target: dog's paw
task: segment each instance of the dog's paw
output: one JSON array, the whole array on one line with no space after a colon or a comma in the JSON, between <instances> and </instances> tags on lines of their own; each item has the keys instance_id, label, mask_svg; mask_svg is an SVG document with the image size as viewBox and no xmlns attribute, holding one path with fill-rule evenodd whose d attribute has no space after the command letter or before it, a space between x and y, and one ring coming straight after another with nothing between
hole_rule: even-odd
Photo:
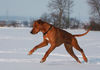
<instances>
[{"instance_id":1,"label":"dog's paw","mask_svg":"<svg viewBox=\"0 0 100 70\"><path fill-rule=\"evenodd\" d=\"M41 60L40 63L43 63L43 60Z\"/></svg>"},{"instance_id":2,"label":"dog's paw","mask_svg":"<svg viewBox=\"0 0 100 70\"><path fill-rule=\"evenodd\" d=\"M41 63L45 62L46 61L42 59L40 62Z\"/></svg>"},{"instance_id":3,"label":"dog's paw","mask_svg":"<svg viewBox=\"0 0 100 70\"><path fill-rule=\"evenodd\" d=\"M86 57L83 57L84 60L87 64L88 60Z\"/></svg>"},{"instance_id":4,"label":"dog's paw","mask_svg":"<svg viewBox=\"0 0 100 70\"><path fill-rule=\"evenodd\" d=\"M28 54L28 55L32 55L33 52L30 51Z\"/></svg>"}]
</instances>

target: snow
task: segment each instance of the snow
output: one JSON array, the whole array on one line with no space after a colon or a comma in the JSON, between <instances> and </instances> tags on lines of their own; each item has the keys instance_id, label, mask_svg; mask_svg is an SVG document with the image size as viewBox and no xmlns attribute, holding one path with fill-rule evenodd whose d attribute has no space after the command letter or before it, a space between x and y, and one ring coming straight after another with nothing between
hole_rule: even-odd
<instances>
[{"instance_id":1,"label":"snow","mask_svg":"<svg viewBox=\"0 0 100 70\"><path fill-rule=\"evenodd\" d=\"M49 48L50 44L47 46L43 48L39 49L31 55L32 56L27 55L29 51L30 50L35 46L40 43L41 43L43 39L42 37L42 33L40 31L38 34L34 35L30 34L30 32L32 28L10 28L4 27L6 28L0 28L0 70L100 70L100 32L98 31L91 31L86 35L82 37L77 37L78 42L81 47L84 51L88 59L88 63L85 63L82 58L81 54L76 50L74 49L75 54L77 55L82 62L82 64L77 63L66 51L64 47L64 45L62 45L54 50L49 56L46 61L47 62L41 63L40 62L40 61L47 50ZM72 30L69 29L65 30L73 34L78 34L83 33L86 31L84 30L79 29L77 30Z\"/></svg>"}]
</instances>

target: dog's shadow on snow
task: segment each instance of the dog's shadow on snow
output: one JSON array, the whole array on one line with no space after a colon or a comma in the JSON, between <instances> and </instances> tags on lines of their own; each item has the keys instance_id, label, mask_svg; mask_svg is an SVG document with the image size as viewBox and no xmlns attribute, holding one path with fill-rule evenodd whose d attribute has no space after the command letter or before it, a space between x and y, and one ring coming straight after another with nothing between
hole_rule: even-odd
<instances>
[{"instance_id":1,"label":"dog's shadow on snow","mask_svg":"<svg viewBox=\"0 0 100 70\"><path fill-rule=\"evenodd\" d=\"M71 61L63 60L60 61L50 61L45 64L50 65L60 65L73 64L80 64L75 61Z\"/></svg>"},{"instance_id":2,"label":"dog's shadow on snow","mask_svg":"<svg viewBox=\"0 0 100 70\"><path fill-rule=\"evenodd\" d=\"M50 65L60 65L73 64L80 64L78 63L77 62L73 60L68 60L70 61L66 60L61 60L59 61L47 61L49 62L45 64ZM89 57L88 59L88 63L85 63L82 59L82 64L100 64L100 57Z\"/></svg>"},{"instance_id":3,"label":"dog's shadow on snow","mask_svg":"<svg viewBox=\"0 0 100 70\"><path fill-rule=\"evenodd\" d=\"M100 64L100 57L91 57L87 60L90 62L87 63L92 64Z\"/></svg>"}]
</instances>

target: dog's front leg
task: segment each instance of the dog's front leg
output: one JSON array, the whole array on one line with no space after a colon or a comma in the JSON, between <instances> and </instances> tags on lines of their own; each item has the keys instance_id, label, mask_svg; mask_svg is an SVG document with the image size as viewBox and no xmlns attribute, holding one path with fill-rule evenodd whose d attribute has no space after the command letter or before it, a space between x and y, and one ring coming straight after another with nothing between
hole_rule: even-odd
<instances>
[{"instance_id":1,"label":"dog's front leg","mask_svg":"<svg viewBox=\"0 0 100 70\"><path fill-rule=\"evenodd\" d=\"M55 46L51 46L45 54L41 61L39 62L41 63L45 62L47 57L48 57L51 52L55 49Z\"/></svg>"},{"instance_id":2,"label":"dog's front leg","mask_svg":"<svg viewBox=\"0 0 100 70\"><path fill-rule=\"evenodd\" d=\"M43 41L43 42L33 48L33 49L29 51L28 55L30 55L39 48L41 48L47 45L48 45L48 41L46 40Z\"/></svg>"}]
</instances>

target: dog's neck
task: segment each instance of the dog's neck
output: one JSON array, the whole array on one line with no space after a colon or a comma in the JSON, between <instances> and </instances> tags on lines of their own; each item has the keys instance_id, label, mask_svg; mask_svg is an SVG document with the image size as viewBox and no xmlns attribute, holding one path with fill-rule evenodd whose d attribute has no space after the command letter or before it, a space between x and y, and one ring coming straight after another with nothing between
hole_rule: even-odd
<instances>
[{"instance_id":1,"label":"dog's neck","mask_svg":"<svg viewBox=\"0 0 100 70\"><path fill-rule=\"evenodd\" d=\"M52 25L46 24L48 25L43 25L43 26L42 30L41 30L44 36L52 29Z\"/></svg>"},{"instance_id":2,"label":"dog's neck","mask_svg":"<svg viewBox=\"0 0 100 70\"><path fill-rule=\"evenodd\" d=\"M48 30L44 33L43 34L44 36L51 30L52 26L50 26Z\"/></svg>"}]
</instances>

